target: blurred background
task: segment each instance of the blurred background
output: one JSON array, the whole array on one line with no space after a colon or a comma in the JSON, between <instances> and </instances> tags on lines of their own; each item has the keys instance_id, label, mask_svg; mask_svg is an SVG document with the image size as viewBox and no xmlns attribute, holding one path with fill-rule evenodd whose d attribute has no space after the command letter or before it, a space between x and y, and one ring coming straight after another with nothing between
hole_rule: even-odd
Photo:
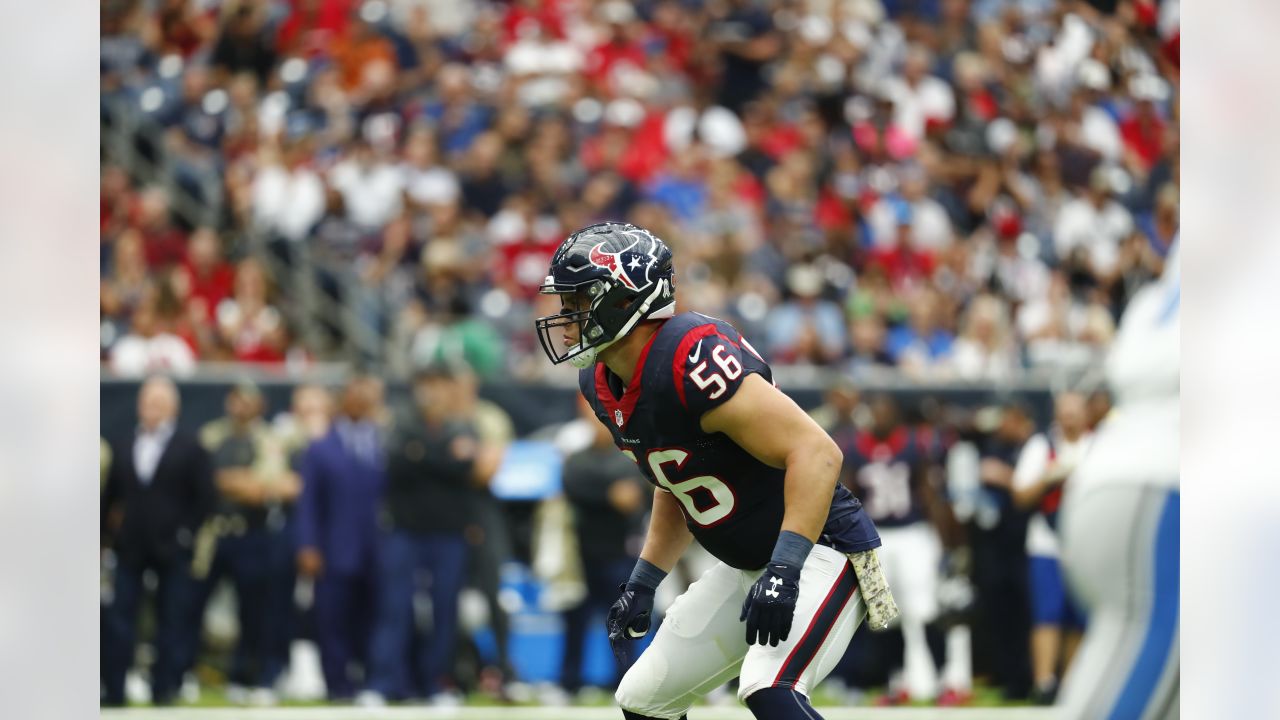
<instances>
[{"instance_id":1,"label":"blurred background","mask_svg":"<svg viewBox=\"0 0 1280 720\"><path fill-rule=\"evenodd\" d=\"M1179 13L1177 0L735 0L454 2L450 0L105 0L101 5L102 700L269 704L314 701L603 702L617 677L600 622L644 525L646 487L579 410L573 370L549 365L533 336L534 294L556 245L575 228L606 219L627 219L655 231L675 250L678 306L731 320L772 363L780 386L814 414L846 450L844 478L881 523L928 538L910 623L883 635L859 633L844 662L816 695L817 704L1043 702L1051 698L1079 624L1055 575L1051 506L1076 450L1109 408L1100 366L1129 296L1160 273L1179 222ZM696 552L662 589L668 603L708 562Z\"/></svg>"}]
</instances>

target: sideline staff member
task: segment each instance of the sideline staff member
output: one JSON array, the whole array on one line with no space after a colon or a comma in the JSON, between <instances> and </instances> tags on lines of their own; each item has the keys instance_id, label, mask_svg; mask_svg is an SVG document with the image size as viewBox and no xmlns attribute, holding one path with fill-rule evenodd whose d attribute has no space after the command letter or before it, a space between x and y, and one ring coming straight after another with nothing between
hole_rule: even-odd
<instances>
[{"instance_id":1,"label":"sideline staff member","mask_svg":"<svg viewBox=\"0 0 1280 720\"><path fill-rule=\"evenodd\" d=\"M397 429L389 446L386 491L384 497L384 523L390 525L382 540L378 575L379 605L372 647L373 664L369 689L379 696L375 701L412 695L415 684L429 697L441 690L439 679L446 673L456 634L458 599L465 576L467 552L464 530L471 517L470 485L486 483L497 468L497 453L482 446L474 422L461 415L460 369L441 362L422 368L413 381L415 412ZM404 675L409 642L412 635L414 575L420 568L429 572L433 620L431 633L420 646L418 683L410 685Z\"/></svg>"}]
</instances>

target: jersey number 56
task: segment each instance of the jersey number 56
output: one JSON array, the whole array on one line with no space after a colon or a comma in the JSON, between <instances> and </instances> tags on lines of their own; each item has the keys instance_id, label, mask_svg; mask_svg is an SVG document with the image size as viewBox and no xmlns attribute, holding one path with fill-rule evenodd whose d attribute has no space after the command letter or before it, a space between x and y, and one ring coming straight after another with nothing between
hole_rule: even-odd
<instances>
[{"instance_id":1,"label":"jersey number 56","mask_svg":"<svg viewBox=\"0 0 1280 720\"><path fill-rule=\"evenodd\" d=\"M671 481L662 466L674 463L678 472L690 456L688 452L679 448L653 449L647 453L646 460L657 483L672 493L682 505L688 517L703 528L718 524L733 514L736 498L731 488L717 477L709 475L698 476L680 481ZM693 494L700 489L705 489L714 503L707 507L699 508ZM639 464L634 452L624 449L624 454ZM718 375L713 375L714 379L720 379Z\"/></svg>"},{"instance_id":2,"label":"jersey number 56","mask_svg":"<svg viewBox=\"0 0 1280 720\"><path fill-rule=\"evenodd\" d=\"M731 355L724 355L724 347L716 344L711 353L711 358L725 375L713 371L710 375L703 376L708 368L707 360L703 360L690 371L689 376L700 389L704 390L715 385L716 389L707 396L713 400L725 393L727 389L726 376L730 382L741 376L743 369L741 362L735 357Z\"/></svg>"}]
</instances>

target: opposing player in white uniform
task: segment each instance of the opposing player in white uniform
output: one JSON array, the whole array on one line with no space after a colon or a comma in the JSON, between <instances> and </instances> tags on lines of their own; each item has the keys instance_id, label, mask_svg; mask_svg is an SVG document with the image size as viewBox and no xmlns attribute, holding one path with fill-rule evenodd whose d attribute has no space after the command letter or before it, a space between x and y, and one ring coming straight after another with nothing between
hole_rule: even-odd
<instances>
[{"instance_id":1,"label":"opposing player in white uniform","mask_svg":"<svg viewBox=\"0 0 1280 720\"><path fill-rule=\"evenodd\" d=\"M1091 450L1065 488L1061 518L1062 560L1069 584L1088 612L1088 629L1074 664L1065 679L1058 700L1068 718L1095 720L1147 720L1178 717L1179 688L1179 313L1180 287L1176 244L1162 279L1139 292L1130 302L1107 364L1107 377L1117 397L1117 408L1100 428Z\"/></svg>"}]
</instances>

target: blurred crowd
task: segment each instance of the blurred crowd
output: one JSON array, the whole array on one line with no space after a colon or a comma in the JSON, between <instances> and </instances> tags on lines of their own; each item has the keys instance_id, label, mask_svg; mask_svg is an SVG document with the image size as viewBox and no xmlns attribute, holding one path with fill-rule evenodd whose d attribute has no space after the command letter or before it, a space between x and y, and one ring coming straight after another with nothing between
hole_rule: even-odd
<instances>
[{"instance_id":1,"label":"blurred crowd","mask_svg":"<svg viewBox=\"0 0 1280 720\"><path fill-rule=\"evenodd\" d=\"M261 389L246 381L229 387L223 416L194 427L181 422L179 389L166 376L152 376L139 387L136 427L120 428L102 444L102 702L194 702L209 688L236 703L267 705L284 700L327 700L373 706L408 700L455 706L477 691L501 701L593 702L621 677L603 644L603 617L638 557L652 490L583 402L578 416L517 439L504 409L478 396L478 376L468 366L442 360L417 368L400 403L386 402L383 379L354 375L340 389L298 384L288 407L269 408ZM1050 703L1086 620L1074 609L1057 564L1056 517L1061 490L1110 406L1106 394L1058 393L1048 416L1015 396L978 407L864 391L847 379L831 388L812 413L845 454L841 479L862 501L885 541L880 555L902 611L901 624L885 633L861 632L821 692L842 702L966 704L981 686L1008 698ZM715 561L695 544L658 593L659 612ZM523 484L548 472L551 479L542 490L515 494L501 482Z\"/></svg>"},{"instance_id":2,"label":"blurred crowd","mask_svg":"<svg viewBox=\"0 0 1280 720\"><path fill-rule=\"evenodd\" d=\"M201 361L300 364L357 353L402 378L415 360L448 349L482 374L536 378L547 372L530 323L549 254L569 231L602 219L624 219L651 229L674 248L680 306L732 320L777 364L818 365L856 373L894 366L917 377L1002 380L1029 368L1082 368L1098 362L1133 291L1158 274L1179 226L1178 0L513 0L506 2L407 0L110 0L102 4L101 346L103 362L122 374L185 372Z\"/></svg>"}]
</instances>

